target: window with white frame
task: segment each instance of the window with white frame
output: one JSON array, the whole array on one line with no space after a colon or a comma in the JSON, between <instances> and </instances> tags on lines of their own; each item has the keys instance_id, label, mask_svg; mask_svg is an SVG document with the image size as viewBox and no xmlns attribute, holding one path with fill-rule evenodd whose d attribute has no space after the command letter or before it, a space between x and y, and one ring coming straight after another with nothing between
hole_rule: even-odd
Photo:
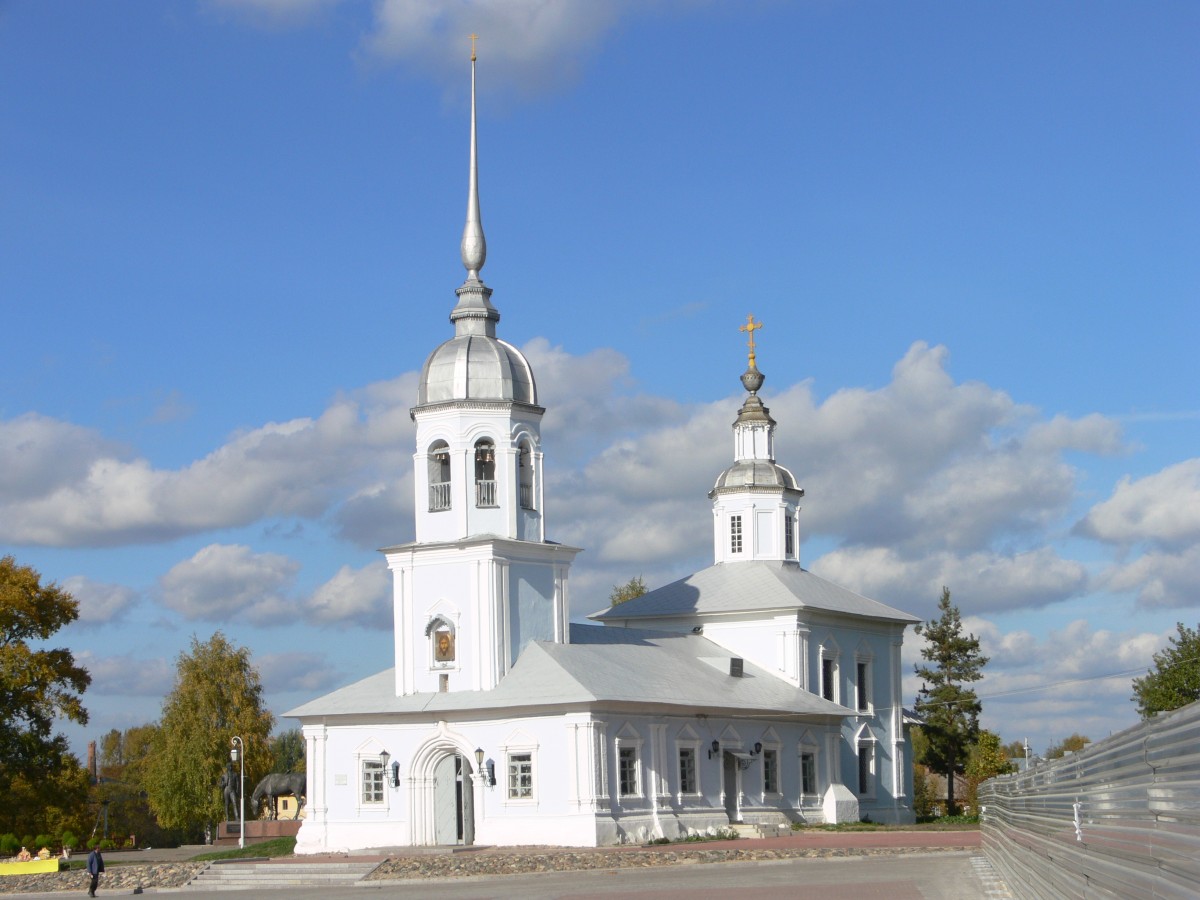
<instances>
[{"instance_id":1,"label":"window with white frame","mask_svg":"<svg viewBox=\"0 0 1200 900\"><path fill-rule=\"evenodd\" d=\"M858 794L864 796L870 796L874 794L875 755L875 741L867 739L858 741Z\"/></svg>"},{"instance_id":2,"label":"window with white frame","mask_svg":"<svg viewBox=\"0 0 1200 900\"><path fill-rule=\"evenodd\" d=\"M870 695L870 684L871 668L869 660L858 659L856 663L856 707L859 712L868 712L871 708Z\"/></svg>"},{"instance_id":3,"label":"window with white frame","mask_svg":"<svg viewBox=\"0 0 1200 900\"><path fill-rule=\"evenodd\" d=\"M765 793L780 793L779 781L778 752L775 748L765 748L762 752L763 778L763 789Z\"/></svg>"},{"instance_id":4,"label":"window with white frame","mask_svg":"<svg viewBox=\"0 0 1200 900\"><path fill-rule=\"evenodd\" d=\"M801 793L805 795L817 795L817 779L816 756L815 751L803 750L800 755L801 787Z\"/></svg>"},{"instance_id":5,"label":"window with white frame","mask_svg":"<svg viewBox=\"0 0 1200 900\"><path fill-rule=\"evenodd\" d=\"M385 786L386 772L382 759L376 758L364 758L361 764L361 776L362 790L361 799L363 804L382 804L385 800Z\"/></svg>"},{"instance_id":6,"label":"window with white frame","mask_svg":"<svg viewBox=\"0 0 1200 900\"><path fill-rule=\"evenodd\" d=\"M742 519L742 515L733 515L730 519L730 545L732 553L741 553L743 549L743 542Z\"/></svg>"},{"instance_id":7,"label":"window with white frame","mask_svg":"<svg viewBox=\"0 0 1200 900\"><path fill-rule=\"evenodd\" d=\"M795 521L790 514L785 514L784 518L785 536L785 556L792 559L795 555Z\"/></svg>"},{"instance_id":8,"label":"window with white frame","mask_svg":"<svg viewBox=\"0 0 1200 900\"><path fill-rule=\"evenodd\" d=\"M508 799L519 800L533 799L534 794L533 773L533 757L532 752L508 753Z\"/></svg>"},{"instance_id":9,"label":"window with white frame","mask_svg":"<svg viewBox=\"0 0 1200 900\"><path fill-rule=\"evenodd\" d=\"M624 797L640 796L640 776L637 747L625 745L618 748L618 778L619 796Z\"/></svg>"},{"instance_id":10,"label":"window with white frame","mask_svg":"<svg viewBox=\"0 0 1200 900\"><path fill-rule=\"evenodd\" d=\"M684 794L694 794L698 792L697 775L697 755L696 748L692 746L678 748L679 774L679 793Z\"/></svg>"},{"instance_id":11,"label":"window with white frame","mask_svg":"<svg viewBox=\"0 0 1200 900\"><path fill-rule=\"evenodd\" d=\"M823 647L823 654L821 660L821 695L824 699L835 702L837 701L837 663L836 658L824 655L825 651Z\"/></svg>"}]
</instances>

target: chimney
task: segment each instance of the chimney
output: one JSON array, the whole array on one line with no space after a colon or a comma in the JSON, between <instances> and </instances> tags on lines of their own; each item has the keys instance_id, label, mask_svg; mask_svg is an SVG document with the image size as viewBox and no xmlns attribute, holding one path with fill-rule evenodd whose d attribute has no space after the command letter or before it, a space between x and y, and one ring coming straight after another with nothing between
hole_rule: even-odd
<instances>
[{"instance_id":1,"label":"chimney","mask_svg":"<svg viewBox=\"0 0 1200 900\"><path fill-rule=\"evenodd\" d=\"M87 770L92 783L94 784L98 783L96 741L89 741L87 749Z\"/></svg>"},{"instance_id":2,"label":"chimney","mask_svg":"<svg viewBox=\"0 0 1200 900\"><path fill-rule=\"evenodd\" d=\"M743 677L744 667L744 662L743 658L735 657L730 658L730 665L729 674L733 677Z\"/></svg>"}]
</instances>

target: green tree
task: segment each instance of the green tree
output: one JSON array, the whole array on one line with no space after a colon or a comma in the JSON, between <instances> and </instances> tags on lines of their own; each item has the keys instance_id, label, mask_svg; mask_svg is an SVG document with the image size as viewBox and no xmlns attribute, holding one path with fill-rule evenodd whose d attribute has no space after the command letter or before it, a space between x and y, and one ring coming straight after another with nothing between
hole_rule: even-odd
<instances>
[{"instance_id":1,"label":"green tree","mask_svg":"<svg viewBox=\"0 0 1200 900\"><path fill-rule=\"evenodd\" d=\"M1002 745L1002 750L1008 759L1026 759L1025 742L1020 740L1015 740Z\"/></svg>"},{"instance_id":2,"label":"green tree","mask_svg":"<svg viewBox=\"0 0 1200 900\"><path fill-rule=\"evenodd\" d=\"M979 815L978 792L979 785L990 778L1012 772L1016 768L1010 761L1005 748L1001 743L999 735L987 730L981 730L977 739L970 747L964 770L968 793L966 799L973 815Z\"/></svg>"},{"instance_id":3,"label":"green tree","mask_svg":"<svg viewBox=\"0 0 1200 900\"><path fill-rule=\"evenodd\" d=\"M306 771L306 749L304 739L299 729L290 729L280 733L271 740L271 749L273 760L272 771L280 773L302 773Z\"/></svg>"},{"instance_id":4,"label":"green tree","mask_svg":"<svg viewBox=\"0 0 1200 900\"><path fill-rule=\"evenodd\" d=\"M275 719L263 706L261 679L246 648L232 646L220 631L205 642L192 638L191 652L179 655L174 687L164 700L162 720L153 738L152 750L141 771L150 806L163 827L185 830L189 836L198 836L204 825L221 820L225 810L217 782L230 763L231 738L238 735L244 740L247 794L271 766L270 733Z\"/></svg>"},{"instance_id":5,"label":"green tree","mask_svg":"<svg viewBox=\"0 0 1200 900\"><path fill-rule=\"evenodd\" d=\"M954 774L962 771L970 745L975 742L979 733L978 718L982 707L974 690L965 686L982 678L981 670L988 660L979 653L979 640L973 635L963 636L959 609L951 603L950 589L944 587L938 606L940 615L914 630L926 640L920 652L926 664L915 666L916 674L924 680L915 702L915 711L925 722L924 733L929 742L923 759L916 759L947 778L947 814L957 814L954 792Z\"/></svg>"},{"instance_id":6,"label":"green tree","mask_svg":"<svg viewBox=\"0 0 1200 900\"><path fill-rule=\"evenodd\" d=\"M642 576L638 575L622 585L615 585L610 594L610 605L614 606L643 595L648 591Z\"/></svg>"},{"instance_id":7,"label":"green tree","mask_svg":"<svg viewBox=\"0 0 1200 900\"><path fill-rule=\"evenodd\" d=\"M56 720L63 719L86 725L88 716L80 697L92 680L86 670L76 665L70 650L42 646L62 628L78 618L78 603L66 592L53 583L43 586L38 571L17 564L12 556L0 557L0 798L0 830L31 829L47 808L61 808L63 785L69 786L80 763L69 754L65 737L53 731Z\"/></svg>"},{"instance_id":8,"label":"green tree","mask_svg":"<svg viewBox=\"0 0 1200 900\"><path fill-rule=\"evenodd\" d=\"M1170 646L1152 655L1155 667L1144 676L1133 680L1134 695L1131 699L1138 704L1138 711L1142 718L1149 718L1159 712L1173 710L1200 699L1200 630L1186 627L1180 622L1177 626L1177 634L1170 637Z\"/></svg>"},{"instance_id":9,"label":"green tree","mask_svg":"<svg viewBox=\"0 0 1200 900\"><path fill-rule=\"evenodd\" d=\"M1052 745L1047 749L1045 757L1048 760L1052 760L1062 758L1069 752L1077 752L1083 749L1086 744L1091 743L1090 738L1081 735L1076 732L1071 735L1060 742Z\"/></svg>"}]
</instances>

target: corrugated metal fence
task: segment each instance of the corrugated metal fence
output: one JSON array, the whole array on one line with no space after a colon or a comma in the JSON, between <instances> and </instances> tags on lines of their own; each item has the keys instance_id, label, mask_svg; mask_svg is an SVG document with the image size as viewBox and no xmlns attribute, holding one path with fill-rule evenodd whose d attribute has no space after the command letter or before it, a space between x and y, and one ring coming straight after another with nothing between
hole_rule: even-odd
<instances>
[{"instance_id":1,"label":"corrugated metal fence","mask_svg":"<svg viewBox=\"0 0 1200 900\"><path fill-rule=\"evenodd\" d=\"M992 779L980 786L981 826L984 851L1017 897L1056 900L1065 898L1200 898L1200 702L1146 721L1060 760L1038 763L1022 773Z\"/></svg>"}]
</instances>

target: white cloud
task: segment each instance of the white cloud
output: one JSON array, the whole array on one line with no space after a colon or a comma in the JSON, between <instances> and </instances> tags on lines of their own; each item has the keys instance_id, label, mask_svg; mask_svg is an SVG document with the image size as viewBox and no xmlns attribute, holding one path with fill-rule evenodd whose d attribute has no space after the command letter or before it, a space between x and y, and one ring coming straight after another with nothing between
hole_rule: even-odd
<instances>
[{"instance_id":1,"label":"white cloud","mask_svg":"<svg viewBox=\"0 0 1200 900\"><path fill-rule=\"evenodd\" d=\"M949 552L909 557L894 549L883 547L848 547L825 554L811 564L812 571L830 580L870 597L921 616L932 615L943 586L949 587L956 605L965 613L971 613L1046 606L1082 593L1089 583L1086 567L1075 561L1060 558L1048 547L1011 555L982 551L961 555Z\"/></svg>"},{"instance_id":2,"label":"white cloud","mask_svg":"<svg viewBox=\"0 0 1200 900\"><path fill-rule=\"evenodd\" d=\"M10 481L0 474L0 541L51 546L106 546L163 541L183 535L244 525L275 516L319 517L360 484L410 466L412 426L406 413L415 389L415 374L410 374L336 398L320 416L268 424L239 435L201 459L179 470L156 469L145 459L126 460L85 430L36 416L0 423L0 459L7 448L15 460L34 455L42 460L19 462Z\"/></svg>"},{"instance_id":3,"label":"white cloud","mask_svg":"<svg viewBox=\"0 0 1200 900\"><path fill-rule=\"evenodd\" d=\"M175 565L160 580L160 592L163 604L191 620L224 621L240 619L259 624L284 624L293 613L291 605L285 601L282 593L291 583L300 567L297 562L278 554L253 552L248 546L211 544L203 548L190 558Z\"/></svg>"},{"instance_id":4,"label":"white cloud","mask_svg":"<svg viewBox=\"0 0 1200 900\"><path fill-rule=\"evenodd\" d=\"M265 692L271 694L298 691L310 692L326 691L338 685L343 676L322 654L299 652L286 652L277 654L267 654L256 660L255 664L260 674Z\"/></svg>"},{"instance_id":5,"label":"white cloud","mask_svg":"<svg viewBox=\"0 0 1200 900\"><path fill-rule=\"evenodd\" d=\"M1136 592L1138 606L1146 609L1200 607L1200 544L1195 544L1176 553L1150 551L1129 563L1116 565L1102 577L1104 585L1111 590Z\"/></svg>"},{"instance_id":6,"label":"white cloud","mask_svg":"<svg viewBox=\"0 0 1200 900\"><path fill-rule=\"evenodd\" d=\"M391 623L391 576L385 565L381 561L357 570L345 565L329 580L318 588L304 605L305 618L316 624L354 624L366 627L388 627Z\"/></svg>"},{"instance_id":7,"label":"white cloud","mask_svg":"<svg viewBox=\"0 0 1200 900\"><path fill-rule=\"evenodd\" d=\"M134 697L162 697L174 682L175 668L164 659L141 654L99 657L87 650L74 655L77 663L88 670L92 677L92 682L88 689L88 695L108 695Z\"/></svg>"},{"instance_id":8,"label":"white cloud","mask_svg":"<svg viewBox=\"0 0 1200 900\"><path fill-rule=\"evenodd\" d=\"M1125 546L1146 542L1167 548L1180 548L1200 541L1200 458L1193 458L1170 466L1155 474L1136 480L1126 477L1119 482L1110 498L1092 508L1077 527L1079 533L1109 543Z\"/></svg>"},{"instance_id":9,"label":"white cloud","mask_svg":"<svg viewBox=\"0 0 1200 900\"><path fill-rule=\"evenodd\" d=\"M973 686L983 705L982 725L999 733L1006 742L1029 737L1035 752L1044 752L1049 745L1077 731L1097 741L1107 736L1114 727L1124 727L1136 721L1136 706L1131 702L1132 680L1151 664L1152 654L1166 644L1167 634L1095 630L1086 620L1076 620L1039 638L1024 630L1005 632L992 621L976 616L963 616L963 630L980 638L982 654L990 659L983 669L984 678ZM921 638L911 638L905 643L903 656L905 703L911 703L921 682L913 673L913 664L920 660Z\"/></svg>"},{"instance_id":10,"label":"white cloud","mask_svg":"<svg viewBox=\"0 0 1200 900\"><path fill-rule=\"evenodd\" d=\"M92 626L121 620L137 600L138 594L127 586L97 582L84 576L72 576L62 581L62 586L79 604L79 615L78 624Z\"/></svg>"},{"instance_id":11,"label":"white cloud","mask_svg":"<svg viewBox=\"0 0 1200 900\"><path fill-rule=\"evenodd\" d=\"M460 0L446 3L439 0L378 0L372 33L363 42L368 54L383 61L399 61L439 77L461 79L469 47L465 37L473 32L481 36L478 47L480 66L486 66L490 84L532 92L561 86L576 79L582 60L586 60L622 16L642 6L625 0L554 0Z\"/></svg>"},{"instance_id":12,"label":"white cloud","mask_svg":"<svg viewBox=\"0 0 1200 900\"><path fill-rule=\"evenodd\" d=\"M30 412L7 421L0 420L0 503L13 504L44 496L64 486L84 479L93 463L100 458L122 458L126 451L120 445L105 439L95 431Z\"/></svg>"}]
</instances>

